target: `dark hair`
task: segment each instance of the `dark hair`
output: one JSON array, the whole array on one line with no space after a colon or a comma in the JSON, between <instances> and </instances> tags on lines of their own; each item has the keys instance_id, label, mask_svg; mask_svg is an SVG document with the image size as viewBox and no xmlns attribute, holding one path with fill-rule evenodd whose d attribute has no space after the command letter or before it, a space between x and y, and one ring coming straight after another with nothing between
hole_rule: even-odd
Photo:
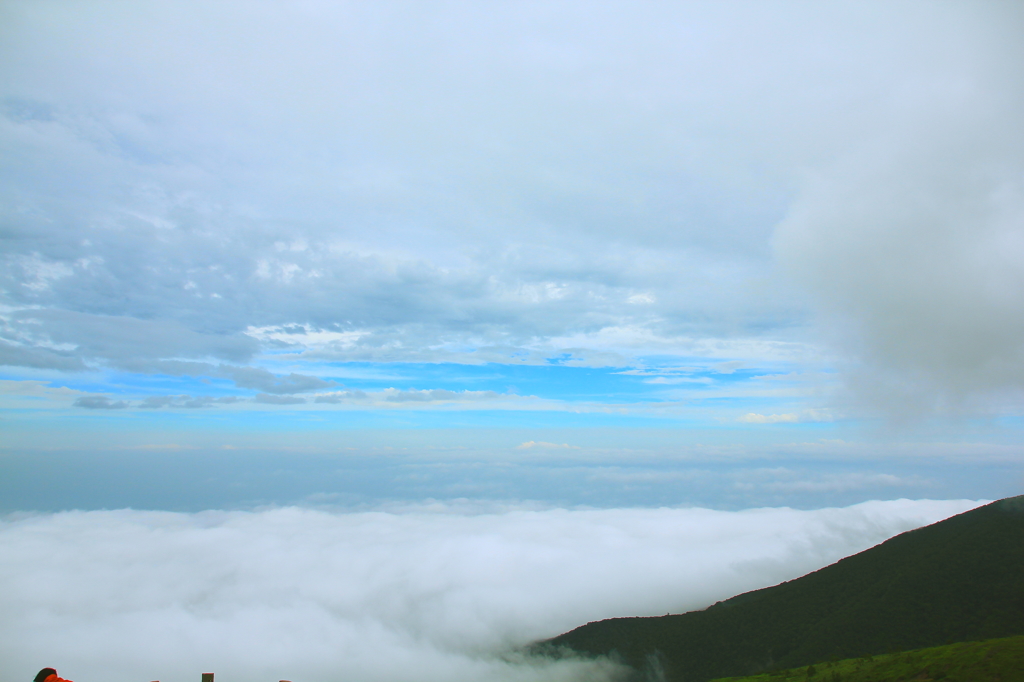
<instances>
[{"instance_id":1,"label":"dark hair","mask_svg":"<svg viewBox=\"0 0 1024 682\"><path fill-rule=\"evenodd\" d=\"M35 677L34 682L44 682L48 677L52 675L56 675L56 670L52 668L45 668L40 670Z\"/></svg>"}]
</instances>

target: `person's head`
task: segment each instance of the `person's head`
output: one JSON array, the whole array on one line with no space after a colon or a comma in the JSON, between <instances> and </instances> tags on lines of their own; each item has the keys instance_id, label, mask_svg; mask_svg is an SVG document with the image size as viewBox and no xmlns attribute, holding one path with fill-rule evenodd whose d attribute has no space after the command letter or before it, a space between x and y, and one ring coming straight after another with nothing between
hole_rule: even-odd
<instances>
[{"instance_id":1,"label":"person's head","mask_svg":"<svg viewBox=\"0 0 1024 682\"><path fill-rule=\"evenodd\" d=\"M52 668L45 668L40 670L35 677L34 682L43 682L52 675L56 675L56 670Z\"/></svg>"}]
</instances>

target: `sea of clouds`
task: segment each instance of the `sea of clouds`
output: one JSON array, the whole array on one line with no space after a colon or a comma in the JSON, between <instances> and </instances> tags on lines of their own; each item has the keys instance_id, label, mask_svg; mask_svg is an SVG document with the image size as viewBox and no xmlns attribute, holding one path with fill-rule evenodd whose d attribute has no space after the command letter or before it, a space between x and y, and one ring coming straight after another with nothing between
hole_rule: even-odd
<instances>
[{"instance_id":1,"label":"sea of clouds","mask_svg":"<svg viewBox=\"0 0 1024 682\"><path fill-rule=\"evenodd\" d=\"M197 682L201 672L216 672L218 682L270 680L327 681L613 680L618 670L608 662L534 660L514 652L517 647L601 618L697 610L734 594L791 579L903 532L978 506L976 501L895 500L808 511L780 508L722 511L694 508L572 510L466 503L439 503L354 513L295 507L250 511L207 511L194 514L128 510L6 515L0 526L0 678L25 681L48 665L77 682Z\"/></svg>"}]
</instances>

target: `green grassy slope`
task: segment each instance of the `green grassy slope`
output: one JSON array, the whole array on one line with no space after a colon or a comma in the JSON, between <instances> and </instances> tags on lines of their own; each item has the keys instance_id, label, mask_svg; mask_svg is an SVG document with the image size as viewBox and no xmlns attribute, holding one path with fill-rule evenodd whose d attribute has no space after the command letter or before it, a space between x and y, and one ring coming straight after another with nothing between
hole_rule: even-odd
<instances>
[{"instance_id":1,"label":"green grassy slope","mask_svg":"<svg viewBox=\"0 0 1024 682\"><path fill-rule=\"evenodd\" d=\"M612 655L637 669L639 679L660 668L669 682L702 682L716 677L746 675L772 669L804 666L819 661L922 648L956 642L1024 634L1024 500L1024 495L993 503L924 528L899 535L882 544L791 582L738 596L698 612L653 618L620 618L591 623L534 646L535 651L553 653L566 648L587 655Z\"/></svg>"},{"instance_id":2,"label":"green grassy slope","mask_svg":"<svg viewBox=\"0 0 1024 682\"><path fill-rule=\"evenodd\" d=\"M809 680L813 682L900 682L912 680L923 682L942 680L942 682L1024 682L1024 636L973 642L967 642L891 654L815 664L810 666L745 677L720 678L714 682L793 682Z\"/></svg>"}]
</instances>

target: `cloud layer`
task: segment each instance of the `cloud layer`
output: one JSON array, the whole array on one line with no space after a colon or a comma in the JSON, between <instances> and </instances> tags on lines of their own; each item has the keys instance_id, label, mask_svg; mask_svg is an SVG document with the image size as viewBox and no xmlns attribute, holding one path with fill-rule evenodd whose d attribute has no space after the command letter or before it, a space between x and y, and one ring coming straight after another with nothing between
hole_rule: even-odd
<instances>
[{"instance_id":1,"label":"cloud layer","mask_svg":"<svg viewBox=\"0 0 1024 682\"><path fill-rule=\"evenodd\" d=\"M773 509L727 512L693 509L532 510L452 504L347 514L288 507L266 511L183 514L123 510L6 517L0 525L0 675L22 680L47 664L76 679L186 679L212 669L225 682L250 679L335 680L553 680L614 679L613 666L524 660L506 656L513 648L595 619L627 615L655 615L701 608L736 593L790 579L901 532L971 508L976 502L901 500L814 511Z\"/></svg>"},{"instance_id":2,"label":"cloud layer","mask_svg":"<svg viewBox=\"0 0 1024 682\"><path fill-rule=\"evenodd\" d=\"M756 368L784 357L804 370L837 369L843 378L826 388L802 385L791 406L750 406L724 418L805 414L828 407L843 416L969 411L1020 412L1024 387L1024 80L1020 42L1024 12L1009 3L792 3L770 8L728 3L488 3L266 4L69 4L45 1L4 3L0 55L0 254L0 366L17 367L14 378L88 371L226 379L262 406L312 403L309 393L342 388L324 370L339 363L484 363L636 368L705 356ZM135 397L83 398L82 407L108 408ZM690 384L686 376L651 376L651 388ZM337 391L331 400L359 405L357 393ZM195 399L164 399L164 406L199 406ZM373 410L402 399L361 402ZM189 388L164 395L206 395Z\"/></svg>"},{"instance_id":3,"label":"cloud layer","mask_svg":"<svg viewBox=\"0 0 1024 682\"><path fill-rule=\"evenodd\" d=\"M922 72L917 79L892 86L882 104L888 118L834 158L807 173L798 196L774 236L780 262L813 294L824 315L825 338L849 355L856 390L892 412L968 407L971 396L996 396L1005 402L1008 388L1019 402L1024 383L1024 107L1024 54L1019 37L1024 25L1024 12L1019 6L980 4L964 19L958 59L940 56L945 77Z\"/></svg>"},{"instance_id":4,"label":"cloud layer","mask_svg":"<svg viewBox=\"0 0 1024 682\"><path fill-rule=\"evenodd\" d=\"M189 3L174 10L158 3L123 5L5 2L0 115L3 259L0 362L19 367L80 370L88 366L161 374L172 360L213 362L242 386L273 395L324 388L294 366L283 380L246 374L270 353L288 353L292 361L541 362L561 356L583 364L629 366L642 354L704 354L719 343L818 343L804 331L814 311L844 319L833 347L908 392L959 396L1021 386L1022 93L1019 8L1005 3L793 3L771 8L725 3L564 3L410 3L265 5Z\"/></svg>"}]
</instances>

